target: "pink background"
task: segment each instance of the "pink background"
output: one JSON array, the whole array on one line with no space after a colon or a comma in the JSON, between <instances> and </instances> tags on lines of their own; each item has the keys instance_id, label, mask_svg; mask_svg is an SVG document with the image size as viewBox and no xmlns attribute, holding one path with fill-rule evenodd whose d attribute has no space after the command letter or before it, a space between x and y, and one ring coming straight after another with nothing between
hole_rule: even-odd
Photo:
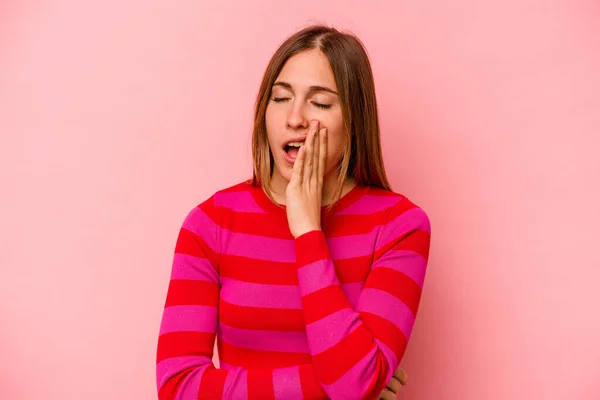
<instances>
[{"instance_id":1,"label":"pink background","mask_svg":"<svg viewBox=\"0 0 600 400\"><path fill-rule=\"evenodd\" d=\"M284 38L309 22L324 22L356 32L365 42L373 64L380 107L385 160L394 189L409 196L429 213L433 227L432 253L420 314L403 364L411 378L403 398L435 400L600 399L600 343L600 233L600 6L594 1L565 0L453 1L362 1L177 1L138 0L97 2L28 0L0 2L0 270L0 398L10 400L155 399L154 360L158 330L177 232L186 212L216 190L243 180L250 175L250 129L254 97L269 57Z\"/></svg>"}]
</instances>

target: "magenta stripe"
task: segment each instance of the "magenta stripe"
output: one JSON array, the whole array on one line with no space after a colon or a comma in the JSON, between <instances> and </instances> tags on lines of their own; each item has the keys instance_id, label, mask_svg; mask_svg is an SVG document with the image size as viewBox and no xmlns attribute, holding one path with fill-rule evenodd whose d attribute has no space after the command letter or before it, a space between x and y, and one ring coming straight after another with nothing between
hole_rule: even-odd
<instances>
[{"instance_id":1,"label":"magenta stripe","mask_svg":"<svg viewBox=\"0 0 600 400\"><path fill-rule=\"evenodd\" d=\"M393 206L404 198L401 196L381 196L363 195L359 200L339 212L338 215L366 215L371 214L385 210Z\"/></svg>"},{"instance_id":2,"label":"magenta stripe","mask_svg":"<svg viewBox=\"0 0 600 400\"><path fill-rule=\"evenodd\" d=\"M344 309L335 312L319 320L306 325L306 335L309 339L310 354L314 355L319 354L329 349L338 343L353 331L360 326L360 321L359 316L353 309Z\"/></svg>"},{"instance_id":3,"label":"magenta stripe","mask_svg":"<svg viewBox=\"0 0 600 400\"><path fill-rule=\"evenodd\" d=\"M377 227L371 232L364 234L344 236L328 238L327 241L331 257L335 260L342 259L367 256L372 254L373 250L372 246L365 246L365 244L374 243L378 232L381 226Z\"/></svg>"},{"instance_id":4,"label":"magenta stripe","mask_svg":"<svg viewBox=\"0 0 600 400\"><path fill-rule=\"evenodd\" d=\"M216 239L216 234L218 226L203 210L197 207L189 213L182 226L182 227L199 236L213 251L218 252L218 249Z\"/></svg>"},{"instance_id":5,"label":"magenta stripe","mask_svg":"<svg viewBox=\"0 0 600 400\"><path fill-rule=\"evenodd\" d=\"M237 368L230 371L227 376L225 381L222 399L235 399L244 400L248 399L248 390L247 392L248 382L247 384L248 371L241 368Z\"/></svg>"},{"instance_id":6,"label":"magenta stripe","mask_svg":"<svg viewBox=\"0 0 600 400\"><path fill-rule=\"evenodd\" d=\"M181 332L185 331L192 332L205 332L214 333L216 330L217 316L218 312L217 307L192 305L179 305L166 307L163 312L163 317L160 329L160 335L173 332Z\"/></svg>"},{"instance_id":7,"label":"magenta stripe","mask_svg":"<svg viewBox=\"0 0 600 400\"><path fill-rule=\"evenodd\" d=\"M376 251L390 242L399 238L415 230L422 230L430 233L430 225L428 217L422 209L418 208L414 208L404 212L391 221L388 222L383 228L381 236L378 240L376 247Z\"/></svg>"},{"instance_id":8,"label":"magenta stripe","mask_svg":"<svg viewBox=\"0 0 600 400\"><path fill-rule=\"evenodd\" d=\"M293 367L273 369L273 378L274 396L276 400L302 400L304 399L302 391L298 365Z\"/></svg>"},{"instance_id":9,"label":"magenta stripe","mask_svg":"<svg viewBox=\"0 0 600 400\"><path fill-rule=\"evenodd\" d=\"M192 280L197 280L214 282L218 282L218 275L215 269L210 262L206 259L189 255L175 253L172 268L171 279Z\"/></svg>"},{"instance_id":10,"label":"magenta stripe","mask_svg":"<svg viewBox=\"0 0 600 400\"><path fill-rule=\"evenodd\" d=\"M232 232L230 230L219 228L219 236L224 246L222 250L223 254L246 257L253 259L281 262L295 262L295 252L294 241L289 239L280 239L242 233Z\"/></svg>"},{"instance_id":11,"label":"magenta stripe","mask_svg":"<svg viewBox=\"0 0 600 400\"><path fill-rule=\"evenodd\" d=\"M347 299L353 309L355 309L359 298L364 286L364 282L355 282L353 283L341 284L341 287L346 296Z\"/></svg>"},{"instance_id":12,"label":"magenta stripe","mask_svg":"<svg viewBox=\"0 0 600 400\"><path fill-rule=\"evenodd\" d=\"M299 286L295 285L279 285L263 284L240 281L229 278L221 278L222 286L220 292L220 297L225 301L232 304L244 306L273 308L284 309L302 309Z\"/></svg>"},{"instance_id":13,"label":"magenta stripe","mask_svg":"<svg viewBox=\"0 0 600 400\"><path fill-rule=\"evenodd\" d=\"M399 361L395 353L384 343L378 339L374 339L379 349L379 351L384 358L386 362L387 367L386 376L386 383L391 379L393 373L399 365Z\"/></svg>"},{"instance_id":14,"label":"magenta stripe","mask_svg":"<svg viewBox=\"0 0 600 400\"><path fill-rule=\"evenodd\" d=\"M239 367L237 367L222 361L220 361L220 369L233 370L237 368Z\"/></svg>"},{"instance_id":15,"label":"magenta stripe","mask_svg":"<svg viewBox=\"0 0 600 400\"><path fill-rule=\"evenodd\" d=\"M178 357L175 357L162 360L156 365L157 385L158 391L171 377L184 370L195 366L201 368L212 365L210 358L203 356L182 356Z\"/></svg>"},{"instance_id":16,"label":"magenta stripe","mask_svg":"<svg viewBox=\"0 0 600 400\"><path fill-rule=\"evenodd\" d=\"M374 346L364 357L339 379L331 385L323 385L324 389L331 399L346 399L350 400L357 399L362 399L370 384L375 374L380 373L377 369L377 348Z\"/></svg>"},{"instance_id":17,"label":"magenta stripe","mask_svg":"<svg viewBox=\"0 0 600 400\"><path fill-rule=\"evenodd\" d=\"M388 250L381 258L374 262L371 269L384 267L389 268L404 274L413 280L418 286L422 288L424 282L426 270L426 260L419 254L413 251L407 250Z\"/></svg>"},{"instance_id":18,"label":"magenta stripe","mask_svg":"<svg viewBox=\"0 0 600 400\"><path fill-rule=\"evenodd\" d=\"M304 266L298 269L298 278L301 296L305 296L328 286L339 284L339 282L335 272L335 269L331 260L326 259L324 260L320 260Z\"/></svg>"},{"instance_id":19,"label":"magenta stripe","mask_svg":"<svg viewBox=\"0 0 600 400\"><path fill-rule=\"evenodd\" d=\"M309 353L305 332L280 331L258 330L250 330L231 327L222 323L219 324L219 335L223 341L235 346L248 349L267 351L280 352Z\"/></svg>"},{"instance_id":20,"label":"magenta stripe","mask_svg":"<svg viewBox=\"0 0 600 400\"><path fill-rule=\"evenodd\" d=\"M234 192L219 192L214 195L215 206L227 208L235 212L256 213L266 214L266 213L256 202L250 192L246 191L238 191Z\"/></svg>"},{"instance_id":21,"label":"magenta stripe","mask_svg":"<svg viewBox=\"0 0 600 400\"><path fill-rule=\"evenodd\" d=\"M404 334L408 342L414 323L415 317L410 309L400 300L396 297L388 293L378 289L368 288L362 291L356 311L361 312L368 312L384 318L398 327Z\"/></svg>"}]
</instances>

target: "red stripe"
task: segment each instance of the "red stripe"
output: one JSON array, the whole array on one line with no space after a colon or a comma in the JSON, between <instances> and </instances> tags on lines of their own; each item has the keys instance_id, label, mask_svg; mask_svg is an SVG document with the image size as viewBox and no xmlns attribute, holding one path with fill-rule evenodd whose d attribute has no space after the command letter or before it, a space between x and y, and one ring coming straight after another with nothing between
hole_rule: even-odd
<instances>
[{"instance_id":1,"label":"red stripe","mask_svg":"<svg viewBox=\"0 0 600 400\"><path fill-rule=\"evenodd\" d=\"M236 233L242 233L267 237L294 240L286 220L281 219L279 215L271 213L268 214L260 213L236 212L228 208L222 207L218 207L222 217L220 226Z\"/></svg>"},{"instance_id":2,"label":"red stripe","mask_svg":"<svg viewBox=\"0 0 600 400\"><path fill-rule=\"evenodd\" d=\"M348 283L365 282L371 270L371 264L372 258L371 254L366 256L337 260L333 261L335 269L339 282L343 284Z\"/></svg>"},{"instance_id":3,"label":"red stripe","mask_svg":"<svg viewBox=\"0 0 600 400\"><path fill-rule=\"evenodd\" d=\"M316 291L303 297L302 300L306 325L318 321L338 311L349 308L351 307L344 293L339 285L332 285Z\"/></svg>"},{"instance_id":4,"label":"red stripe","mask_svg":"<svg viewBox=\"0 0 600 400\"><path fill-rule=\"evenodd\" d=\"M295 245L297 258L296 259L297 266L301 267L320 260L330 259L329 251L325 237L323 232L319 230L315 230L299 236L295 240Z\"/></svg>"},{"instance_id":5,"label":"red stripe","mask_svg":"<svg viewBox=\"0 0 600 400\"><path fill-rule=\"evenodd\" d=\"M390 211L389 208L374 213L361 215L340 215L332 216L328 222L328 224L324 226L323 230L328 238L352 235L356 235L370 233L377 227L385 224Z\"/></svg>"},{"instance_id":6,"label":"red stripe","mask_svg":"<svg viewBox=\"0 0 600 400\"><path fill-rule=\"evenodd\" d=\"M421 294L421 289L411 278L404 274L393 269L382 267L378 267L373 269L363 289L372 288L382 290L394 296L404 303L413 313L416 316Z\"/></svg>"},{"instance_id":7,"label":"red stripe","mask_svg":"<svg viewBox=\"0 0 600 400\"><path fill-rule=\"evenodd\" d=\"M222 361L228 364L249 369L266 369L281 368L310 363L312 362L311 357L309 353L278 352L249 349L244 348L230 344L221 338L218 342L219 356Z\"/></svg>"},{"instance_id":8,"label":"red stripe","mask_svg":"<svg viewBox=\"0 0 600 400\"><path fill-rule=\"evenodd\" d=\"M301 332L305 331L304 317L302 309L285 309L263 308L234 305L221 299L220 301L219 318L223 323L232 327L242 329L267 330L292 331Z\"/></svg>"},{"instance_id":9,"label":"red stripe","mask_svg":"<svg viewBox=\"0 0 600 400\"><path fill-rule=\"evenodd\" d=\"M231 278L240 281L265 284L286 285L298 285L297 270L295 262L288 263L282 262L259 260L245 257L222 254L220 261L221 269L220 267L221 276Z\"/></svg>"},{"instance_id":10,"label":"red stripe","mask_svg":"<svg viewBox=\"0 0 600 400\"><path fill-rule=\"evenodd\" d=\"M371 334L365 326L361 324L341 341L329 349L319 354L313 356L314 361L321 383L326 384L331 384L339 379L355 365L367 355L375 346Z\"/></svg>"},{"instance_id":11,"label":"red stripe","mask_svg":"<svg viewBox=\"0 0 600 400\"><path fill-rule=\"evenodd\" d=\"M194 280L180 280L174 279L170 281L165 307L180 305L198 305L218 307L219 291L219 287L217 283Z\"/></svg>"},{"instance_id":12,"label":"red stripe","mask_svg":"<svg viewBox=\"0 0 600 400\"><path fill-rule=\"evenodd\" d=\"M374 337L382 342L393 351L397 358L401 360L406 349L407 343L406 338L401 330L391 322L377 315L366 312L360 313L360 317L363 322L369 329L372 333Z\"/></svg>"},{"instance_id":13,"label":"red stripe","mask_svg":"<svg viewBox=\"0 0 600 400\"><path fill-rule=\"evenodd\" d=\"M200 382L198 399L209 399L213 400L222 399L226 379L229 372L223 369L216 369L211 366L204 373Z\"/></svg>"},{"instance_id":14,"label":"red stripe","mask_svg":"<svg viewBox=\"0 0 600 400\"><path fill-rule=\"evenodd\" d=\"M299 368L299 374L301 386L302 391L304 399L317 399L328 398L328 396L324 390L319 382L317 377L315 373L315 369L313 365L301 365Z\"/></svg>"},{"instance_id":15,"label":"red stripe","mask_svg":"<svg viewBox=\"0 0 600 400\"><path fill-rule=\"evenodd\" d=\"M247 379L248 391L248 400L275 400L272 371L256 369L252 369L248 371Z\"/></svg>"},{"instance_id":16,"label":"red stripe","mask_svg":"<svg viewBox=\"0 0 600 400\"><path fill-rule=\"evenodd\" d=\"M160 335L158 340L157 355L157 363L163 360L170 358L182 356L201 356L212 357L215 337L215 333L197 332L173 332Z\"/></svg>"},{"instance_id":17,"label":"red stripe","mask_svg":"<svg viewBox=\"0 0 600 400\"><path fill-rule=\"evenodd\" d=\"M218 265L218 254L210 248L201 237L190 231L184 228L181 228L175 249L175 253L180 254L184 254L207 259L214 266Z\"/></svg>"}]
</instances>

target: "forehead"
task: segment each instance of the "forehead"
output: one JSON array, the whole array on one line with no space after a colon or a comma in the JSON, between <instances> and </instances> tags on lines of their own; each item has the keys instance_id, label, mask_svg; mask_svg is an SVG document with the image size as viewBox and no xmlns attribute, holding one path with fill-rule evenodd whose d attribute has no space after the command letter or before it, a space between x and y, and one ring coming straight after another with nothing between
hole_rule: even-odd
<instances>
[{"instance_id":1,"label":"forehead","mask_svg":"<svg viewBox=\"0 0 600 400\"><path fill-rule=\"evenodd\" d=\"M322 52L316 49L312 49L298 54L288 59L276 80L288 82L295 88L306 88L313 85L325 86L336 90L335 79L328 60Z\"/></svg>"}]
</instances>

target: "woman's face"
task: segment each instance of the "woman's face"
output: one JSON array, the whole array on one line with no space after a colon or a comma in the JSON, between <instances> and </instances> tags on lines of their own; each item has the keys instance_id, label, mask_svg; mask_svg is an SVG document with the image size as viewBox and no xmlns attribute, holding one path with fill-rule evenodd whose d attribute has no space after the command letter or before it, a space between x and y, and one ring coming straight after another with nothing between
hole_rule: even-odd
<instances>
[{"instance_id":1,"label":"woman's face","mask_svg":"<svg viewBox=\"0 0 600 400\"><path fill-rule=\"evenodd\" d=\"M325 182L336 180L335 169L343 153L344 139L342 112L332 70L327 59L319 50L314 49L297 54L288 60L274 83L266 112L266 126L269 144L274 160L273 183L280 181L289 181L291 177L296 150L285 145L291 141L303 141L310 129L311 121L318 120L320 128L327 128L328 146L325 173Z\"/></svg>"}]
</instances>

